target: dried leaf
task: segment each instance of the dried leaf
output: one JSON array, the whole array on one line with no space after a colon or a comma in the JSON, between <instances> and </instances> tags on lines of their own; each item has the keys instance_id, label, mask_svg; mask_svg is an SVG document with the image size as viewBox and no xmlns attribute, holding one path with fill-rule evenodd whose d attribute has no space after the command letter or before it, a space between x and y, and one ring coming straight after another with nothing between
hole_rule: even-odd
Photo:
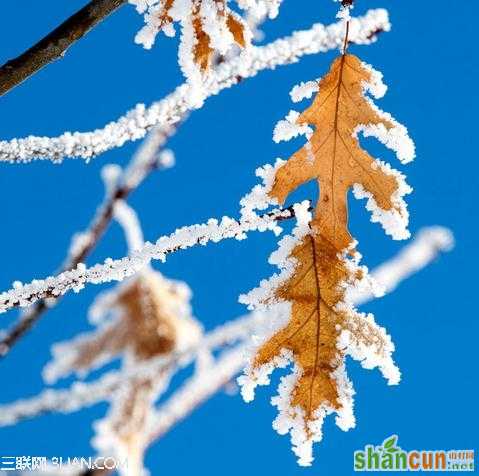
<instances>
[{"instance_id":1,"label":"dried leaf","mask_svg":"<svg viewBox=\"0 0 479 476\"><path fill-rule=\"evenodd\" d=\"M312 224L315 229L329 239L338 251L348 248L353 242L347 226L347 193L350 188L358 184L371 194L378 207L386 212L393 212L407 220L406 209L396 195L403 186L400 176L387 170L375 160L360 146L357 136L357 129L363 125L380 127L389 132L397 130L399 125L377 109L363 94L365 84L373 84L376 80L373 73L357 57L348 54L339 57L333 62L330 72L319 82L319 91L311 107L301 114L297 124L307 124L315 126L315 130L309 142L288 160L286 164L278 170L273 188L269 194L283 204L289 194L300 185L315 178L320 186L320 195L316 207L315 219Z\"/></svg>"},{"instance_id":2,"label":"dried leaf","mask_svg":"<svg viewBox=\"0 0 479 476\"><path fill-rule=\"evenodd\" d=\"M275 298L292 303L291 319L287 326L278 332L258 350L252 368L257 368L271 361L285 349L292 352L296 362L302 370L301 376L296 384L294 396L290 404L294 407L298 406L304 410L306 422L314 420L314 411L325 403L338 409L338 394L335 383L330 375L342 361L336 345L339 330L335 327L344 322L344 315L335 311L335 307L343 298L342 291L338 288L337 284L348 279L349 273L344 264L337 257L337 250L325 239L320 236L309 235L292 251L292 256L297 262L294 275L289 281L278 289Z\"/></svg>"},{"instance_id":3,"label":"dried leaf","mask_svg":"<svg viewBox=\"0 0 479 476\"><path fill-rule=\"evenodd\" d=\"M115 319L100 328L95 332L81 337L74 345L74 356L68 370L87 371L100 359L107 355L111 358L116 355L128 351L138 360L143 360L171 352L176 347L178 330L190 323L178 315L178 308L184 305L188 296L173 282L152 271L148 271L140 274L108 295L108 304L102 310L105 314L116 310L118 314Z\"/></svg>"},{"instance_id":4,"label":"dried leaf","mask_svg":"<svg viewBox=\"0 0 479 476\"><path fill-rule=\"evenodd\" d=\"M230 12L227 16L227 25L228 29L232 34L237 45L243 48L247 47L247 43L245 33L245 28L246 28L245 24L240 17Z\"/></svg>"},{"instance_id":5,"label":"dried leaf","mask_svg":"<svg viewBox=\"0 0 479 476\"><path fill-rule=\"evenodd\" d=\"M175 347L177 338L177 330L179 317L174 312L176 304L185 298L161 276L148 273L139 277L118 296L117 306L122 310L134 355L139 359L147 359L162 354L167 354Z\"/></svg>"},{"instance_id":6,"label":"dried leaf","mask_svg":"<svg viewBox=\"0 0 479 476\"><path fill-rule=\"evenodd\" d=\"M108 319L106 323L102 321L96 331L81 336L71 342L61 343L54 348L55 359L46 369L46 378L52 381L75 370L83 373L118 356L123 356L123 367L127 372L139 362L143 362L172 352L192 344L200 338L201 329L196 320L191 316L189 303L190 291L183 283L167 280L160 273L147 269L128 281L118 285L116 289L102 295L94 306L96 319ZM146 427L153 411L155 402L165 389L170 379L170 369L164 369L161 373L134 376L125 380L111 395L109 413L95 424L96 434L94 440L95 447L101 454L115 456L121 459L128 458L128 468L121 475L138 476L143 475L143 455L148 443Z\"/></svg>"},{"instance_id":7,"label":"dried leaf","mask_svg":"<svg viewBox=\"0 0 479 476\"><path fill-rule=\"evenodd\" d=\"M210 32L207 28L212 28L223 37L230 33L235 43L242 48L246 47L249 41L248 39L250 35L246 24L241 17L232 11L227 5L226 0L219 0L209 1L207 7L211 18L206 19L203 12L203 8L204 0L193 0L191 4L190 22L191 20L193 38L192 53L193 59L197 67L204 73L210 69L212 60L215 53L225 53L214 46ZM174 20L170 15L170 11L173 6L173 0L167 0L162 8L156 14L157 19L156 23L158 30L164 29L168 25L172 24ZM212 20L215 25L210 24Z\"/></svg>"},{"instance_id":8,"label":"dried leaf","mask_svg":"<svg viewBox=\"0 0 479 476\"><path fill-rule=\"evenodd\" d=\"M287 254L286 263L278 262L284 273L270 282L262 283L264 289L272 288L258 299L255 291L244 301L255 307L273 308L284 303L290 303L289 320L260 345L244 377L240 378L246 399L252 398L251 390L257 385L267 383L267 376L275 366L286 366L289 360L295 363L295 371L280 386L280 396L273 400L280 413L274 425L280 433L291 432L294 449L302 466L312 462L312 442L321 440L321 424L327 413L336 412L338 425L345 430L354 426L352 387L345 373L345 356L350 355L368 368L378 366L390 383L398 383L399 373L391 358L393 346L386 332L374 323L373 318L357 312L347 298L348 290L366 277L367 269L358 266L359 256L354 249L355 244L348 230L347 197L349 189L353 188L357 196L366 196L375 221L379 221L394 238L405 238L408 216L402 196L410 191L401 175L385 164L374 159L359 145L358 132L374 136L393 149L403 161L411 160L414 149L405 128L375 107L365 94L368 90L378 97L384 93L380 75L350 54L341 56L334 61L329 73L319 82L319 91L311 106L299 116L296 126L299 134L305 130L305 125L315 126L307 144L277 169L268 193L271 198L282 204L291 192L305 182L316 178L320 191L314 218L309 224L298 225L293 245L290 238L280 244L279 255Z\"/></svg>"}]
</instances>

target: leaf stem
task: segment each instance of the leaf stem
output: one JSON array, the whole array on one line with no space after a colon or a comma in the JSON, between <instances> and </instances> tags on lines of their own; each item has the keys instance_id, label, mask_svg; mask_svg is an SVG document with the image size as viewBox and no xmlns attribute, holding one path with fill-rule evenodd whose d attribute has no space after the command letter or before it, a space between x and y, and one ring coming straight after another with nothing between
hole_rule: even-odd
<instances>
[{"instance_id":1,"label":"leaf stem","mask_svg":"<svg viewBox=\"0 0 479 476\"><path fill-rule=\"evenodd\" d=\"M349 19L346 23L346 25L345 36L342 50L342 54L343 56L347 53L347 49L349 44L349 29L350 23Z\"/></svg>"}]
</instances>

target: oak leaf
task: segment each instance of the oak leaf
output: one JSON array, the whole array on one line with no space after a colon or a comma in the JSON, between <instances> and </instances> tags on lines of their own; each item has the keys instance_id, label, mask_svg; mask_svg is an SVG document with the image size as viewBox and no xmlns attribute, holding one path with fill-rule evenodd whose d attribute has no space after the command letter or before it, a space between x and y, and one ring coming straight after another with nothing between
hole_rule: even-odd
<instances>
[{"instance_id":1,"label":"oak leaf","mask_svg":"<svg viewBox=\"0 0 479 476\"><path fill-rule=\"evenodd\" d=\"M83 335L71 342L57 344L54 348L55 359L45 370L46 380L53 381L73 371L84 373L118 356L123 356L123 367L127 370L137 364L172 352L192 344L201 336L201 327L191 315L189 303L190 293L186 285L166 279L160 274L148 268L115 289L102 295L92 307L93 316L98 325L98 330ZM111 406L105 418L95 423L96 431L94 444L101 454L128 458L128 476L140 476L143 472L143 455L148 443L146 427L156 400L169 381L170 373L167 369L159 373L150 375L131 375L111 396Z\"/></svg>"},{"instance_id":2,"label":"oak leaf","mask_svg":"<svg viewBox=\"0 0 479 476\"><path fill-rule=\"evenodd\" d=\"M192 38L187 40L192 42L192 54L194 63L204 73L210 69L213 57L215 52L223 54L233 42L243 49L248 45L251 34L245 21L236 13L229 8L226 0L192 0L189 17L182 20L184 28L191 29ZM154 13L156 17L155 23L159 31L171 27L175 19L172 10L174 6L174 0L166 0L161 8Z\"/></svg>"},{"instance_id":3,"label":"oak leaf","mask_svg":"<svg viewBox=\"0 0 479 476\"><path fill-rule=\"evenodd\" d=\"M347 193L352 187L357 197L368 197L368 207L373 213L372 221L379 221L388 233L397 239L407 237L408 214L402 196L410 191L403 176L384 163L374 159L360 146L358 132L376 137L395 151L404 163L413 158L414 148L405 128L373 105L366 92L381 96L385 92L380 75L353 55L345 54L334 61L329 72L319 83L319 91L311 106L298 117L295 125L300 133L306 131L305 125L314 126L307 143L285 163L280 162L266 191L272 202L283 203L291 192L306 181L317 180L320 192L313 220L304 220L290 237L280 243L280 248L272 261L282 269L281 273L243 299L250 306L286 314L272 333L264 338L240 382L246 399L252 399L254 386L268 382L268 376L274 368L294 363L293 374L283 378L278 396L273 401L280 411L274 425L280 433L291 432L293 448L303 466L312 462L312 443L321 439L321 424L326 415L335 411L337 424L345 431L355 425L352 397L354 392L345 372L345 357L349 355L358 360L367 368L378 367L391 384L399 382L399 372L390 357L394 347L385 331L374 323L372 316L357 312L348 298L348 290L367 278L367 269L359 266L359 256L348 228ZM295 135L288 129L287 138ZM287 256L282 262L277 256Z\"/></svg>"},{"instance_id":4,"label":"oak leaf","mask_svg":"<svg viewBox=\"0 0 479 476\"><path fill-rule=\"evenodd\" d=\"M377 73L365 65L355 56L349 54L338 57L334 62L329 72L319 83L319 91L311 106L299 116L298 123L312 125L315 129L309 142L290 158L278 171L270 196L283 203L289 194L300 185L313 179L318 181L320 193L312 226L320 233L329 238L338 251L348 248L353 242L347 226L347 193L350 188L362 188L372 199L383 214L390 217L391 226L387 231L401 238L407 236L403 229L408 217L402 196L410 190L404 183L402 176L370 156L359 144L358 132L362 130L377 137L390 147L395 149L403 161L411 160L415 151L404 127L400 125L391 117L377 109L363 93L369 89L379 98L384 92ZM397 229L392 227L397 223Z\"/></svg>"}]
</instances>

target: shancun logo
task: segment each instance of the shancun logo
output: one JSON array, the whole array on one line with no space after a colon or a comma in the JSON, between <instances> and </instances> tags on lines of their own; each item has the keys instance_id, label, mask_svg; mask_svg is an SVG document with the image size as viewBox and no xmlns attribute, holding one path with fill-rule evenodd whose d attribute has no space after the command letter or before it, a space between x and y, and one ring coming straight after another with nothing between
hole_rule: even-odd
<instances>
[{"instance_id":1,"label":"shancun logo","mask_svg":"<svg viewBox=\"0 0 479 476\"><path fill-rule=\"evenodd\" d=\"M398 435L393 435L383 441L382 445L378 446L368 445L362 450L355 451L354 456L354 471L474 471L474 450L436 450L432 451L422 450L417 450L405 451L397 445Z\"/></svg>"}]
</instances>

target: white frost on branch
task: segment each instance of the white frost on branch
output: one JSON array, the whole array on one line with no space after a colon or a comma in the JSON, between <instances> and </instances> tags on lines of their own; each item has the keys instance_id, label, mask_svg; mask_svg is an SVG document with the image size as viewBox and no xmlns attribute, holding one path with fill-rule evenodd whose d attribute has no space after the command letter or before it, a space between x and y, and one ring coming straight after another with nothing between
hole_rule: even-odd
<instances>
[{"instance_id":1,"label":"white frost on branch","mask_svg":"<svg viewBox=\"0 0 479 476\"><path fill-rule=\"evenodd\" d=\"M133 210L124 200L118 200L114 206L114 217L121 225L124 230L129 252L133 252L141 249L144 245L143 235L137 214Z\"/></svg>"},{"instance_id":2,"label":"white frost on branch","mask_svg":"<svg viewBox=\"0 0 479 476\"><path fill-rule=\"evenodd\" d=\"M139 104L127 114L99 129L89 132L67 132L57 137L44 137L32 136L0 141L0 161L16 163L40 159L60 162L65 158L79 158L89 160L111 149L122 146L126 142L143 138L148 131L155 126L173 125L184 118L188 111L201 107L197 100L198 95L205 99L236 84L242 79L253 77L260 71L295 62L302 56L324 52L340 47L344 34L343 21L326 26L317 23L308 30L298 31L289 36L259 47L252 47L247 57L236 57L218 66L208 77L201 91L188 84L183 84L163 100L154 103L147 108L143 104ZM387 11L383 9L371 10L364 16L352 19L350 25L350 40L358 44L368 44L374 41L374 33L378 31L389 31L390 27Z\"/></svg>"},{"instance_id":3,"label":"white frost on branch","mask_svg":"<svg viewBox=\"0 0 479 476\"><path fill-rule=\"evenodd\" d=\"M33 418L39 415L53 412L70 413L109 399L112 393L125 382L133 378L144 378L153 377L169 368L175 368L179 369L189 365L205 350L212 351L247 340L257 327L267 320L268 316L261 313L252 313L229 321L206 334L201 340L184 349L177 350L166 356L161 356L142 362L137 362L134 367L117 370L109 371L93 382L87 382L77 381L70 387L66 389L49 389L45 390L35 397L19 400L11 404L0 405L0 426L10 426L22 420ZM68 372L63 371L70 365L57 365L55 371L47 371L48 381L52 381ZM243 349L243 363L245 363L245 353Z\"/></svg>"},{"instance_id":4,"label":"white frost on branch","mask_svg":"<svg viewBox=\"0 0 479 476\"><path fill-rule=\"evenodd\" d=\"M98 237L96 231L104 220L115 194L121 189L127 192L138 187L152 169L168 169L174 165L174 155L172 151L162 149L168 138L173 132L173 127L168 126L163 128L155 127L148 134L124 170L116 164L109 164L103 167L101 175L105 185L105 197L89 226L86 230L76 233L72 238L67 257L64 263L64 269L71 268L71 264L76 262L94 243Z\"/></svg>"},{"instance_id":5,"label":"white frost on branch","mask_svg":"<svg viewBox=\"0 0 479 476\"><path fill-rule=\"evenodd\" d=\"M245 218L257 216L256 210L266 210L271 205L278 205L277 201L270 197L269 193L272 189L277 170L286 162L278 158L274 165L268 164L261 167L257 168L255 172L256 176L260 178L262 182L261 184L256 184L251 191L244 196L240 201L241 210L240 211L240 215Z\"/></svg>"},{"instance_id":6,"label":"white frost on branch","mask_svg":"<svg viewBox=\"0 0 479 476\"><path fill-rule=\"evenodd\" d=\"M450 229L438 226L434 226L421 229L410 243L401 249L397 255L371 271L371 277L384 289L385 293L390 293L403 281L427 266L432 262L441 254L445 252L449 252L454 246L454 237ZM364 288L360 286L352 290L349 299L357 305L363 304L373 298L369 288Z\"/></svg>"},{"instance_id":7,"label":"white frost on branch","mask_svg":"<svg viewBox=\"0 0 479 476\"><path fill-rule=\"evenodd\" d=\"M253 15L258 18L264 17L268 17L273 20L278 15L279 7L283 0L237 0L237 3L240 8L244 10L248 10Z\"/></svg>"},{"instance_id":8,"label":"white frost on branch","mask_svg":"<svg viewBox=\"0 0 479 476\"><path fill-rule=\"evenodd\" d=\"M140 249L123 258L115 260L108 258L101 264L97 264L89 268L82 263L71 270L63 272L54 277L49 277L43 280L35 280L27 284L17 282L16 286L0 294L0 313L5 312L13 307L25 307L42 298L51 297L55 298L71 290L78 292L88 283L97 284L115 281L120 281L134 274L146 266L152 260L166 261L167 255L173 252L186 249L198 245L205 245L210 242L216 243L225 239L233 239L241 240L245 239L248 232L257 231L273 231L276 235L282 231L278 224L278 219L291 217L291 212L287 209L276 209L262 216L254 215L243 217L238 221L226 216L219 221L215 219L209 219L206 223L187 226L178 229L170 235L160 237L154 244L148 242Z\"/></svg>"},{"instance_id":9,"label":"white frost on branch","mask_svg":"<svg viewBox=\"0 0 479 476\"><path fill-rule=\"evenodd\" d=\"M309 211L310 201L305 201L294 205L295 216L297 221L296 225L291 234L283 237L278 244L278 249L271 254L268 261L270 264L275 265L280 269L280 273L275 274L267 280L262 280L259 286L245 295L240 296L239 301L248 306L249 310L258 309L262 311L269 310L274 302L271 299L277 289L289 279L294 273L297 264L295 259L290 257L292 251L311 231L309 225L311 218L311 214Z\"/></svg>"},{"instance_id":10,"label":"white frost on branch","mask_svg":"<svg viewBox=\"0 0 479 476\"><path fill-rule=\"evenodd\" d=\"M213 350L247 340L253 335L271 332L271 323L278 320L268 312L257 312L229 321L206 334L198 344L166 357L162 356L147 362L140 363L132 369L109 372L93 382L76 382L68 389L48 389L36 396L0 406L0 426L12 425L22 420L35 417L41 414L52 412L74 412L109 398L110 393L122 382L134 376L143 376L154 375L171 366L182 367L190 364L201 349ZM391 292L403 281L430 264L442 253L450 251L454 244L454 237L449 229L437 226L421 229L413 241L402 249L398 254L371 271L371 276L383 286L386 294ZM358 306L376 298L370 291L370 285L364 288L359 287L348 295L348 300ZM166 431L161 429L162 425L159 420L155 430L160 433ZM238 369L231 377L240 372ZM247 354L243 348L242 354ZM167 428L166 422L162 428ZM186 404L181 408L187 408Z\"/></svg>"}]
</instances>

